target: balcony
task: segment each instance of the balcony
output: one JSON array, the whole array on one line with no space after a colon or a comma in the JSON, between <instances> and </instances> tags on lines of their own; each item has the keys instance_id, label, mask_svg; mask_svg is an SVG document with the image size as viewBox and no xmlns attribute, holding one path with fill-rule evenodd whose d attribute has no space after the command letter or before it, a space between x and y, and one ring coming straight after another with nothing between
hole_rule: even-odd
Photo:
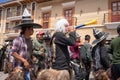
<instances>
[{"instance_id":1,"label":"balcony","mask_svg":"<svg viewBox=\"0 0 120 80\"><path fill-rule=\"evenodd\" d=\"M35 1L39 3L48 2L49 1L53 1L51 0L20 0L20 2L24 4L25 3L29 3Z\"/></svg>"},{"instance_id":2,"label":"balcony","mask_svg":"<svg viewBox=\"0 0 120 80\"><path fill-rule=\"evenodd\" d=\"M22 13L24 12L20 11L16 11L12 12L11 10L11 12L7 14L7 19L8 21L21 20L22 18Z\"/></svg>"},{"instance_id":3,"label":"balcony","mask_svg":"<svg viewBox=\"0 0 120 80\"><path fill-rule=\"evenodd\" d=\"M105 25L107 29L116 29L119 24L120 26L120 22L111 22L103 24Z\"/></svg>"},{"instance_id":4,"label":"balcony","mask_svg":"<svg viewBox=\"0 0 120 80\"><path fill-rule=\"evenodd\" d=\"M5 29L5 33L9 33L7 34L12 33L18 33L20 31L13 29L13 27L10 27Z\"/></svg>"},{"instance_id":5,"label":"balcony","mask_svg":"<svg viewBox=\"0 0 120 80\"><path fill-rule=\"evenodd\" d=\"M110 22L113 20L109 21L110 17L113 17L108 15L110 15L110 13L104 13L103 24L107 29L116 29L119 24L120 26L120 22L118 21L114 22Z\"/></svg>"},{"instance_id":6,"label":"balcony","mask_svg":"<svg viewBox=\"0 0 120 80\"><path fill-rule=\"evenodd\" d=\"M19 5L19 3L20 5L19 0L5 0L7 1L3 0L5 2L0 3L0 7L5 7L3 8L8 7L15 5Z\"/></svg>"},{"instance_id":7,"label":"balcony","mask_svg":"<svg viewBox=\"0 0 120 80\"><path fill-rule=\"evenodd\" d=\"M19 33L8 33L10 34L6 33L4 34L8 37L15 37L19 35Z\"/></svg>"}]
</instances>

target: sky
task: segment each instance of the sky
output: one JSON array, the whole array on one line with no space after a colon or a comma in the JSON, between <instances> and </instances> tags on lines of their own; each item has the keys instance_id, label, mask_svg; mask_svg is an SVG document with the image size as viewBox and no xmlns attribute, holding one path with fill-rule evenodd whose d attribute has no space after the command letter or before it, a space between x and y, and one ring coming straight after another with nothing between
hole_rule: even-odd
<instances>
[{"instance_id":1,"label":"sky","mask_svg":"<svg viewBox=\"0 0 120 80\"><path fill-rule=\"evenodd\" d=\"M0 3L6 2L11 0L0 0Z\"/></svg>"}]
</instances>

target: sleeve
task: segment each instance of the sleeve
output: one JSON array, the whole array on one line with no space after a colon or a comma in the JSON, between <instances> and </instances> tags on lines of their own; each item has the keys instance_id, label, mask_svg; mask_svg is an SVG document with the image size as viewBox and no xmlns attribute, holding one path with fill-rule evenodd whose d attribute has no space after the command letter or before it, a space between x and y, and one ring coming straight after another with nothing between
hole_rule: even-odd
<instances>
[{"instance_id":1,"label":"sleeve","mask_svg":"<svg viewBox=\"0 0 120 80\"><path fill-rule=\"evenodd\" d=\"M55 35L55 43L59 44L64 45L74 46L76 41L76 37L75 32L76 31L69 33L69 37L66 37L66 35L62 33L59 33Z\"/></svg>"},{"instance_id":2,"label":"sleeve","mask_svg":"<svg viewBox=\"0 0 120 80\"><path fill-rule=\"evenodd\" d=\"M112 51L113 47L112 49L112 42L108 47L108 53L113 54L113 49Z\"/></svg>"},{"instance_id":3,"label":"sleeve","mask_svg":"<svg viewBox=\"0 0 120 80\"><path fill-rule=\"evenodd\" d=\"M16 38L15 40L14 38L12 49L11 50L12 54L15 52L17 52L17 54L20 48L20 42L21 44L20 38Z\"/></svg>"},{"instance_id":4,"label":"sleeve","mask_svg":"<svg viewBox=\"0 0 120 80\"><path fill-rule=\"evenodd\" d=\"M110 60L109 55L107 52L108 49L105 47L101 47L101 59L102 57L101 61L102 59L102 64L107 68L109 68L110 64L109 62L110 62L109 58Z\"/></svg>"},{"instance_id":5,"label":"sleeve","mask_svg":"<svg viewBox=\"0 0 120 80\"><path fill-rule=\"evenodd\" d=\"M93 47L91 53L92 51L91 55L92 54L91 56L93 61L94 61L95 55L95 49L96 47L95 46Z\"/></svg>"}]
</instances>

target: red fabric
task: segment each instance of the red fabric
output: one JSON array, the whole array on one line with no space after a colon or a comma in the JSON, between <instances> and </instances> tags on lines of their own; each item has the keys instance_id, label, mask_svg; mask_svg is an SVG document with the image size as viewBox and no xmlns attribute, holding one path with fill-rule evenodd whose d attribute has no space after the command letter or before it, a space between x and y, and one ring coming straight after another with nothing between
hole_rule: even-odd
<instances>
[{"instance_id":1,"label":"red fabric","mask_svg":"<svg viewBox=\"0 0 120 80\"><path fill-rule=\"evenodd\" d=\"M77 59L75 58L80 59L80 54L79 43L76 42L75 46L70 46L70 50L72 53L72 59Z\"/></svg>"}]
</instances>

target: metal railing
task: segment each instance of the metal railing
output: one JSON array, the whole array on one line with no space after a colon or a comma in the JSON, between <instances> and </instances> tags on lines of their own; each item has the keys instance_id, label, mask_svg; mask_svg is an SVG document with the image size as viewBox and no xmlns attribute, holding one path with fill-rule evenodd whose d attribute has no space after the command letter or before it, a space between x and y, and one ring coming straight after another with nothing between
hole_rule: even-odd
<instances>
[{"instance_id":1,"label":"metal railing","mask_svg":"<svg viewBox=\"0 0 120 80\"><path fill-rule=\"evenodd\" d=\"M7 17L9 17L20 16L24 13L23 12L22 10L18 11L12 11L9 13L7 13Z\"/></svg>"}]
</instances>

